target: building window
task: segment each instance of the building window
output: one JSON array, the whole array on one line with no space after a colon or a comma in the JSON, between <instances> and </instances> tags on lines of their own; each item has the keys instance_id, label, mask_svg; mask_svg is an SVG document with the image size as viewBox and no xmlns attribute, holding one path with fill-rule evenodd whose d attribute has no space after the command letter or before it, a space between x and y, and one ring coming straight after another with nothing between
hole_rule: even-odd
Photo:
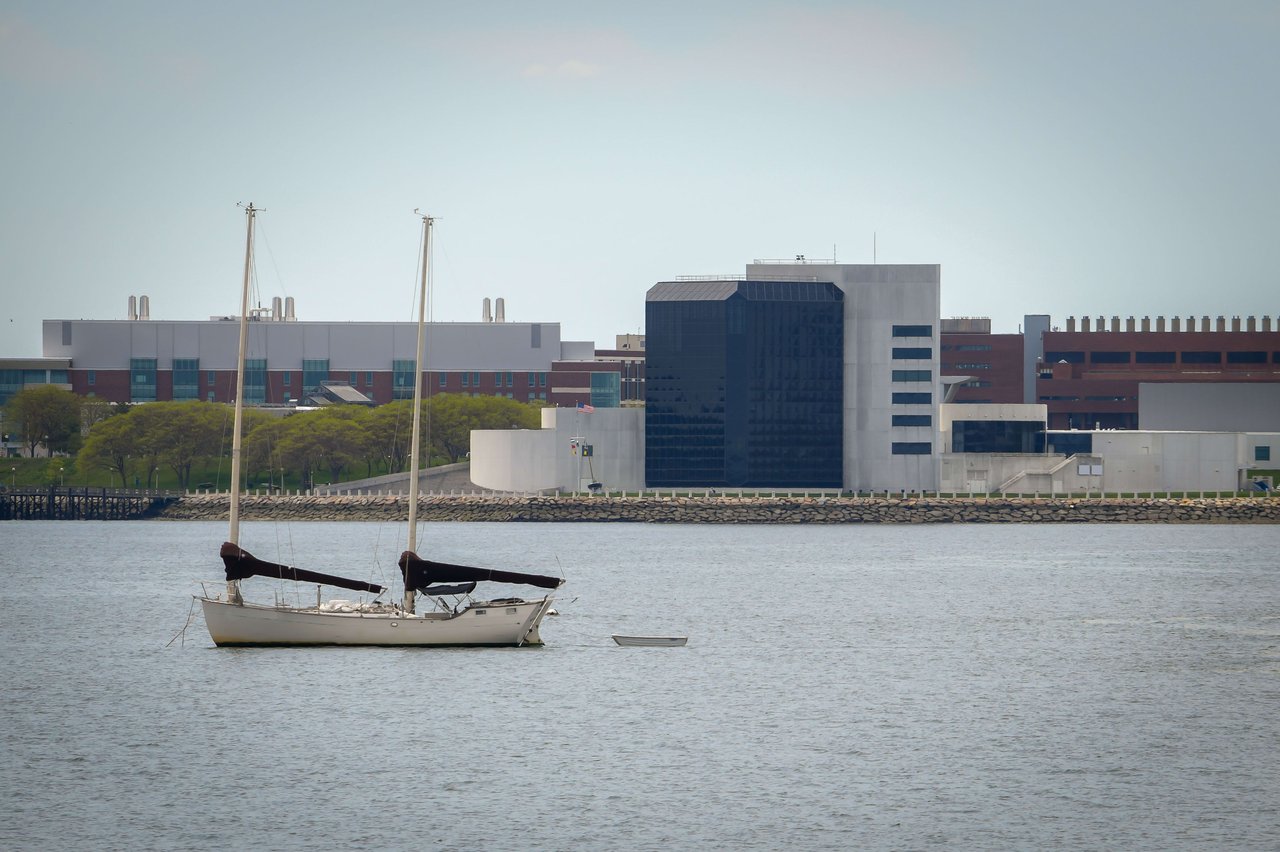
<instances>
[{"instance_id":1,"label":"building window","mask_svg":"<svg viewBox=\"0 0 1280 852\"><path fill-rule=\"evenodd\" d=\"M911 454L928 455L932 453L932 444L929 442L893 442L891 446L891 452L895 455L907 455Z\"/></svg>"},{"instance_id":2,"label":"building window","mask_svg":"<svg viewBox=\"0 0 1280 852\"><path fill-rule=\"evenodd\" d=\"M479 388L481 384L481 373L477 371L472 372L472 385L477 388Z\"/></svg>"},{"instance_id":3,"label":"building window","mask_svg":"<svg viewBox=\"0 0 1280 852\"><path fill-rule=\"evenodd\" d=\"M892 404L932 404L932 394L929 392L894 392L892 395Z\"/></svg>"},{"instance_id":4,"label":"building window","mask_svg":"<svg viewBox=\"0 0 1280 852\"><path fill-rule=\"evenodd\" d=\"M141 402L156 401L156 372L157 358L144 358L142 359L130 359L130 401L135 402Z\"/></svg>"},{"instance_id":5,"label":"building window","mask_svg":"<svg viewBox=\"0 0 1280 852\"><path fill-rule=\"evenodd\" d=\"M918 359L927 360L932 358L932 347L892 347L892 358L898 360Z\"/></svg>"},{"instance_id":6,"label":"building window","mask_svg":"<svg viewBox=\"0 0 1280 852\"><path fill-rule=\"evenodd\" d=\"M1095 351L1090 353L1090 361L1095 364L1112 363L1121 363L1126 364L1130 363L1130 353L1117 351Z\"/></svg>"},{"instance_id":7,"label":"building window","mask_svg":"<svg viewBox=\"0 0 1280 852\"><path fill-rule=\"evenodd\" d=\"M1259 445L1254 448L1255 461L1271 461L1270 447L1269 445Z\"/></svg>"},{"instance_id":8,"label":"building window","mask_svg":"<svg viewBox=\"0 0 1280 852\"><path fill-rule=\"evenodd\" d=\"M1227 363L1232 364L1265 364L1267 361L1267 353L1260 351L1236 351L1227 353Z\"/></svg>"},{"instance_id":9,"label":"building window","mask_svg":"<svg viewBox=\"0 0 1280 852\"><path fill-rule=\"evenodd\" d=\"M1050 364L1055 364L1064 361L1071 364L1084 364L1084 351L1051 351L1045 353L1045 363Z\"/></svg>"},{"instance_id":10,"label":"building window","mask_svg":"<svg viewBox=\"0 0 1280 852\"><path fill-rule=\"evenodd\" d=\"M356 371L349 371L349 385L356 386L358 382L358 375Z\"/></svg>"},{"instance_id":11,"label":"building window","mask_svg":"<svg viewBox=\"0 0 1280 852\"><path fill-rule=\"evenodd\" d=\"M1172 351L1142 352L1140 351L1135 353L1135 362L1139 364L1172 364L1176 362L1176 353Z\"/></svg>"},{"instance_id":12,"label":"building window","mask_svg":"<svg viewBox=\"0 0 1280 852\"><path fill-rule=\"evenodd\" d=\"M547 379L547 372L540 372L538 375L538 387L545 387ZM540 396L545 399L545 394L541 394Z\"/></svg>"},{"instance_id":13,"label":"building window","mask_svg":"<svg viewBox=\"0 0 1280 852\"><path fill-rule=\"evenodd\" d=\"M932 381L932 370L892 370L892 381L897 382L928 382Z\"/></svg>"},{"instance_id":14,"label":"building window","mask_svg":"<svg viewBox=\"0 0 1280 852\"><path fill-rule=\"evenodd\" d=\"M393 386L392 399L411 399L414 394L414 386L416 367L415 360L395 359L393 363Z\"/></svg>"},{"instance_id":15,"label":"building window","mask_svg":"<svg viewBox=\"0 0 1280 852\"><path fill-rule=\"evenodd\" d=\"M284 371L282 375L282 383L284 387L291 387L291 371Z\"/></svg>"},{"instance_id":16,"label":"building window","mask_svg":"<svg viewBox=\"0 0 1280 852\"><path fill-rule=\"evenodd\" d=\"M365 385L370 387L373 383L373 371L365 371Z\"/></svg>"},{"instance_id":17,"label":"building window","mask_svg":"<svg viewBox=\"0 0 1280 852\"><path fill-rule=\"evenodd\" d=\"M1036 452L1037 442L1043 439L1044 430L1043 423L1036 421L952 421L952 453L1010 453L1019 454Z\"/></svg>"},{"instance_id":18,"label":"building window","mask_svg":"<svg viewBox=\"0 0 1280 852\"><path fill-rule=\"evenodd\" d=\"M931 338L933 335L933 329L932 325L892 325L892 337L922 337Z\"/></svg>"},{"instance_id":19,"label":"building window","mask_svg":"<svg viewBox=\"0 0 1280 852\"><path fill-rule=\"evenodd\" d=\"M243 379L244 383L244 404L262 403L266 402L266 385L267 363L266 359L246 359Z\"/></svg>"},{"instance_id":20,"label":"building window","mask_svg":"<svg viewBox=\"0 0 1280 852\"><path fill-rule=\"evenodd\" d=\"M991 344L958 344L951 348L957 351L991 351L992 347Z\"/></svg>"},{"instance_id":21,"label":"building window","mask_svg":"<svg viewBox=\"0 0 1280 852\"><path fill-rule=\"evenodd\" d=\"M894 414L892 417L892 426L899 427L915 427L922 426L927 427L932 425L932 416L928 414Z\"/></svg>"},{"instance_id":22,"label":"building window","mask_svg":"<svg viewBox=\"0 0 1280 852\"><path fill-rule=\"evenodd\" d=\"M96 371L90 369L87 373L87 383L90 387L96 385Z\"/></svg>"},{"instance_id":23,"label":"building window","mask_svg":"<svg viewBox=\"0 0 1280 852\"><path fill-rule=\"evenodd\" d=\"M216 381L216 373L213 371L208 371L207 376L207 385L211 386L215 385Z\"/></svg>"},{"instance_id":24,"label":"building window","mask_svg":"<svg viewBox=\"0 0 1280 852\"><path fill-rule=\"evenodd\" d=\"M194 400L199 399L199 376L198 359L174 358L173 363L173 400Z\"/></svg>"},{"instance_id":25,"label":"building window","mask_svg":"<svg viewBox=\"0 0 1280 852\"><path fill-rule=\"evenodd\" d=\"M1183 364L1220 364L1222 359L1220 352L1214 351L1186 351L1182 353L1181 358Z\"/></svg>"},{"instance_id":26,"label":"building window","mask_svg":"<svg viewBox=\"0 0 1280 852\"><path fill-rule=\"evenodd\" d=\"M620 374L613 372L591 372L590 377L590 398L592 406L599 408L617 408L620 404Z\"/></svg>"},{"instance_id":27,"label":"building window","mask_svg":"<svg viewBox=\"0 0 1280 852\"><path fill-rule=\"evenodd\" d=\"M439 388L443 389L447 388L448 378L448 373L440 373L438 379L438 384Z\"/></svg>"},{"instance_id":28,"label":"building window","mask_svg":"<svg viewBox=\"0 0 1280 852\"><path fill-rule=\"evenodd\" d=\"M302 366L303 371L302 384L302 392L307 393L319 390L322 382L329 379L329 359L304 359Z\"/></svg>"}]
</instances>

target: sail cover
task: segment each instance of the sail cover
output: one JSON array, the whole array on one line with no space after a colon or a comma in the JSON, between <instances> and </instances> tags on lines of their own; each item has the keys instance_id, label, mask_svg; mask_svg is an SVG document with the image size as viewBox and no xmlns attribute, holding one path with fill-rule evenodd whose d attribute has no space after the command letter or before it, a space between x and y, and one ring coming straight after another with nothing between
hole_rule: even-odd
<instances>
[{"instance_id":1,"label":"sail cover","mask_svg":"<svg viewBox=\"0 0 1280 852\"><path fill-rule=\"evenodd\" d=\"M227 581L240 580L255 576L270 577L301 582L329 585L356 591L364 591L379 594L384 590L382 586L361 581L296 568L260 560L236 545L225 541L220 550L220 555L224 562Z\"/></svg>"},{"instance_id":2,"label":"sail cover","mask_svg":"<svg viewBox=\"0 0 1280 852\"><path fill-rule=\"evenodd\" d=\"M456 565L423 559L410 551L404 551L398 562L404 576L406 587L421 591L432 583L460 583L474 581L484 581L528 585L551 589L559 587L564 580L555 577Z\"/></svg>"},{"instance_id":3,"label":"sail cover","mask_svg":"<svg viewBox=\"0 0 1280 852\"><path fill-rule=\"evenodd\" d=\"M460 584L428 586L417 590L427 595L438 596L466 595L472 593L476 586L476 582L469 582Z\"/></svg>"}]
</instances>

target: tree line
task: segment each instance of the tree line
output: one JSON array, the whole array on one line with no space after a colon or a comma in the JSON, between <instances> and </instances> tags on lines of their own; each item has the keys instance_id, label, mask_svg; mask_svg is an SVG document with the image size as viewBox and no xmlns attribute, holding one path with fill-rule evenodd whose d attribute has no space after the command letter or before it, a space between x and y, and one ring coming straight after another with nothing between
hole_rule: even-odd
<instances>
[{"instance_id":1,"label":"tree line","mask_svg":"<svg viewBox=\"0 0 1280 852\"><path fill-rule=\"evenodd\" d=\"M222 403L186 401L115 405L50 386L39 386L18 391L5 407L5 430L32 455L42 446L50 453L75 457L75 467L83 473L99 470L119 475L123 485L133 480L150 486L161 468L171 470L182 489L191 488L193 473L230 457L233 407ZM303 485L407 470L412 420L412 401L403 400L372 408L345 405L279 414L249 407L244 411L242 464L247 480L281 481L286 475ZM539 428L541 403L525 403L501 397L440 394L423 401L422 455L433 464L456 462L468 456L471 429Z\"/></svg>"}]
</instances>

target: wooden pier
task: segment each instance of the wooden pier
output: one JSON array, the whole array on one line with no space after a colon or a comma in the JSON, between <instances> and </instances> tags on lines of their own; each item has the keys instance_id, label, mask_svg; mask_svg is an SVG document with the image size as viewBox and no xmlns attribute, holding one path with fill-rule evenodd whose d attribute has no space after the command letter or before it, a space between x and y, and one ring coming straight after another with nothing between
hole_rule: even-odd
<instances>
[{"instance_id":1,"label":"wooden pier","mask_svg":"<svg viewBox=\"0 0 1280 852\"><path fill-rule=\"evenodd\" d=\"M103 487L51 486L42 488L22 487L14 489L0 489L0 520L135 520L153 517L169 504L180 499L179 492L139 489L114 489Z\"/></svg>"}]
</instances>

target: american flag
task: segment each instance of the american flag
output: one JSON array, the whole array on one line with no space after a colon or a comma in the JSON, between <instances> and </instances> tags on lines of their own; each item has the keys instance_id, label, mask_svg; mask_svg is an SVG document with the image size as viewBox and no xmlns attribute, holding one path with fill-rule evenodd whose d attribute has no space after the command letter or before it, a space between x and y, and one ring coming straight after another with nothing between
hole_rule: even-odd
<instances>
[{"instance_id":1,"label":"american flag","mask_svg":"<svg viewBox=\"0 0 1280 852\"><path fill-rule=\"evenodd\" d=\"M585 403L579 402L577 405L577 410L581 412L588 413L593 413L595 410L594 406Z\"/></svg>"}]
</instances>

